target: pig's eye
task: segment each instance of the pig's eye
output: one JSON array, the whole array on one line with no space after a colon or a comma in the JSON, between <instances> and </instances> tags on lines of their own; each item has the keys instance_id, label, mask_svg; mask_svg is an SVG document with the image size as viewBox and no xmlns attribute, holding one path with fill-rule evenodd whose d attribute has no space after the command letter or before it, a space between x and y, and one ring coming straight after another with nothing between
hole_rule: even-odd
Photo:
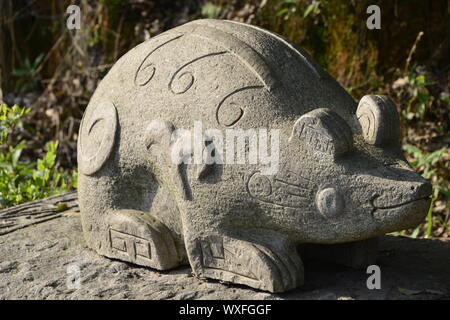
<instances>
[{"instance_id":1,"label":"pig's eye","mask_svg":"<svg viewBox=\"0 0 450 320\"><path fill-rule=\"evenodd\" d=\"M399 127L400 129L398 114L394 103L389 97L381 95L365 95L360 101L357 109L356 116L360 125L365 140L370 144L379 146L385 144L397 143L399 139Z\"/></svg>"},{"instance_id":2,"label":"pig's eye","mask_svg":"<svg viewBox=\"0 0 450 320\"><path fill-rule=\"evenodd\" d=\"M326 217L331 217L335 216L339 214L343 211L344 207L344 202L342 197L336 189L332 187L326 187L318 192L315 200L317 208L322 215Z\"/></svg>"},{"instance_id":3,"label":"pig's eye","mask_svg":"<svg viewBox=\"0 0 450 320\"><path fill-rule=\"evenodd\" d=\"M329 109L324 108L320 108L309 112L300 117L295 123L290 140L297 139L315 151L324 154L328 154L335 158L345 153L351 149L353 145L353 140L352 131L345 121L336 113Z\"/></svg>"}]
</instances>

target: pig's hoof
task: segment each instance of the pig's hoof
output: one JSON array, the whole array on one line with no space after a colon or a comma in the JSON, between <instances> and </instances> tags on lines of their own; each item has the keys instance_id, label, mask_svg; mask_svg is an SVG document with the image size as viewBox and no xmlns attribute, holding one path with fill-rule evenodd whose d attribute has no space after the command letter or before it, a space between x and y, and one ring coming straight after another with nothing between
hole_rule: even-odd
<instances>
[{"instance_id":1,"label":"pig's hoof","mask_svg":"<svg viewBox=\"0 0 450 320\"><path fill-rule=\"evenodd\" d=\"M197 240L194 253L195 258L190 261L197 276L216 279L223 281L247 285L254 288L272 292L282 292L302 286L304 277L303 264L294 247L290 245L289 241L284 237L266 230L264 234L257 232L252 234L251 239L247 239L248 234L246 232L246 240L224 236L208 236Z\"/></svg>"},{"instance_id":2,"label":"pig's hoof","mask_svg":"<svg viewBox=\"0 0 450 320\"><path fill-rule=\"evenodd\" d=\"M110 257L133 263L139 265L146 266L160 270L170 269L179 265L179 260L176 248L170 230L161 222L147 213L134 210L122 210L112 214L109 223L108 233L109 247L106 255Z\"/></svg>"}]
</instances>

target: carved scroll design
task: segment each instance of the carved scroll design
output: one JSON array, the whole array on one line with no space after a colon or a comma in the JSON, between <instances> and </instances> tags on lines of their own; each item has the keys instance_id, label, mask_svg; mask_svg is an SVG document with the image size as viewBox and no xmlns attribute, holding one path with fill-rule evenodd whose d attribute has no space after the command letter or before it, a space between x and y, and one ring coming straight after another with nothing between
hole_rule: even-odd
<instances>
[{"instance_id":1,"label":"carved scroll design","mask_svg":"<svg viewBox=\"0 0 450 320\"><path fill-rule=\"evenodd\" d=\"M134 80L135 86L144 86L148 84L153 78L156 71L156 69L153 63L149 61L154 52L171 42L180 38L185 34L176 34L170 33L172 34L162 35L158 38L166 39L164 38L169 37L169 39L165 41L158 45L148 53L139 66L135 74ZM155 39L156 42L159 39Z\"/></svg>"},{"instance_id":2,"label":"carved scroll design","mask_svg":"<svg viewBox=\"0 0 450 320\"><path fill-rule=\"evenodd\" d=\"M313 198L314 187L312 185L310 181L295 174L295 177L292 178L292 173L271 179L267 176L263 175L258 171L255 171L248 179L246 185L246 189L249 195L253 198L264 203L279 206L285 208L304 208ZM299 178L303 180L303 182L299 184Z\"/></svg>"},{"instance_id":3,"label":"carved scroll design","mask_svg":"<svg viewBox=\"0 0 450 320\"><path fill-rule=\"evenodd\" d=\"M226 127L230 127L236 124L244 115L244 108L231 100L229 98L240 92L246 90L264 88L270 92L275 86L275 79L270 68L258 52L246 43L231 34L221 31L216 28L207 26L200 23L192 23L192 29L189 35L200 38L224 48L225 52L229 53L238 59L242 65L252 72L262 85L247 86L233 91L225 96L220 102L216 108L216 119L218 124Z\"/></svg>"},{"instance_id":4,"label":"carved scroll design","mask_svg":"<svg viewBox=\"0 0 450 320\"><path fill-rule=\"evenodd\" d=\"M235 103L231 98L236 94L245 90L260 89L265 88L262 86L248 86L235 90L224 97L220 102L216 108L216 119L217 123L226 127L230 127L237 123L244 115L244 108Z\"/></svg>"},{"instance_id":5,"label":"carved scroll design","mask_svg":"<svg viewBox=\"0 0 450 320\"><path fill-rule=\"evenodd\" d=\"M219 52L215 52L206 54L196 58L186 63L175 71L168 85L170 91L175 94L180 94L184 93L190 89L193 84L195 80L193 73L188 71L182 72L182 70L199 60L214 56L225 54L228 53L225 51L221 51ZM180 88L174 88L174 84L178 83L180 84Z\"/></svg>"}]
</instances>

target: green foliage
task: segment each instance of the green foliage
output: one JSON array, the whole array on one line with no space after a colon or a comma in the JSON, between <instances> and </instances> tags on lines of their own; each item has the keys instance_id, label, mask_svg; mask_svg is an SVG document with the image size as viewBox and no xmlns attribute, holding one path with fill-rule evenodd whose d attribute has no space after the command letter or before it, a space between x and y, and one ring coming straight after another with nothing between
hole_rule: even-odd
<instances>
[{"instance_id":1,"label":"green foliage","mask_svg":"<svg viewBox=\"0 0 450 320\"><path fill-rule=\"evenodd\" d=\"M211 19L215 19L219 17L222 11L222 7L220 5L212 3L213 2L206 2L201 8L201 15L204 17Z\"/></svg>"},{"instance_id":2,"label":"green foliage","mask_svg":"<svg viewBox=\"0 0 450 320\"><path fill-rule=\"evenodd\" d=\"M0 140L1 144L0 149L0 208L4 208L24 202L38 199L64 192L69 191L71 187L76 187L76 183L77 175L75 170L70 176L67 172L59 172L56 161L58 142L49 142L46 146L46 152L44 156L36 162L27 163L21 160L21 156L25 146L25 142L21 142L15 145L10 144L10 137L14 130L22 126L22 121L30 112L31 108L21 108L16 105L11 108L3 104L0 107Z\"/></svg>"},{"instance_id":3,"label":"green foliage","mask_svg":"<svg viewBox=\"0 0 450 320\"><path fill-rule=\"evenodd\" d=\"M434 84L432 81L428 80L425 74L415 75L411 73L407 77L408 89L410 97L408 101L406 110L403 110L402 113L403 118L407 121L417 118L423 120L426 114L427 108L429 108L432 101L432 97L427 87Z\"/></svg>"},{"instance_id":4,"label":"green foliage","mask_svg":"<svg viewBox=\"0 0 450 320\"><path fill-rule=\"evenodd\" d=\"M319 10L320 2L315 0L313 0L308 6L304 12L303 16L304 18L308 17L311 13L315 15L318 14Z\"/></svg>"},{"instance_id":5,"label":"green foliage","mask_svg":"<svg viewBox=\"0 0 450 320\"><path fill-rule=\"evenodd\" d=\"M292 0L283 0L280 2L281 8L276 12L276 16L282 16L285 21L287 21L293 16L297 15L303 18L306 18L311 15L312 16L318 15L320 12L320 8L321 2L317 0L313 0L310 4L306 4L303 2Z\"/></svg>"},{"instance_id":6,"label":"green foliage","mask_svg":"<svg viewBox=\"0 0 450 320\"><path fill-rule=\"evenodd\" d=\"M434 230L440 227L448 231L450 231L449 227L443 219L438 215L433 215L433 206L438 201L446 203L450 196L450 182L445 177L445 175L440 173L438 164L446 159L450 154L445 147L432 152L427 153L412 145L407 144L402 147L412 158L409 163L418 171L421 172L423 177L431 181L433 186L432 203L429 209L424 227L425 228L424 232L427 237L431 237ZM421 228L421 225L412 232L411 237L417 237ZM406 235L403 231L401 234Z\"/></svg>"},{"instance_id":7,"label":"green foliage","mask_svg":"<svg viewBox=\"0 0 450 320\"><path fill-rule=\"evenodd\" d=\"M283 17L285 21L289 20L291 16L297 13L297 6L294 0L283 0L282 2L281 0L281 5L284 7L278 11L277 11L276 15L278 16L282 16Z\"/></svg>"},{"instance_id":8,"label":"green foliage","mask_svg":"<svg viewBox=\"0 0 450 320\"><path fill-rule=\"evenodd\" d=\"M310 4L306 4L303 2L292 0L282 0L279 4L283 7L276 12L276 16L282 16L285 21L289 20L292 16L297 15L301 16L302 18L306 18L310 15L314 16L320 13L320 9L321 2L317 0L313 0Z\"/></svg>"},{"instance_id":9,"label":"green foliage","mask_svg":"<svg viewBox=\"0 0 450 320\"><path fill-rule=\"evenodd\" d=\"M447 154L445 147L430 153L423 152L418 148L412 145L408 144L403 146L403 150L409 153L416 159L411 162L411 165L415 167L421 171L424 178L429 179L436 174L436 168L433 166Z\"/></svg>"},{"instance_id":10,"label":"green foliage","mask_svg":"<svg viewBox=\"0 0 450 320\"><path fill-rule=\"evenodd\" d=\"M44 53L40 53L33 62L28 57L24 59L21 68L15 69L12 71L12 75L17 78L16 85L15 83L16 88L21 92L25 92L36 87L38 80L35 76L39 67L42 62L44 58Z\"/></svg>"},{"instance_id":11,"label":"green foliage","mask_svg":"<svg viewBox=\"0 0 450 320\"><path fill-rule=\"evenodd\" d=\"M21 119L25 117L32 109L26 108L21 108L16 105L11 108L6 105L0 104L0 144L2 146L8 142L9 135L11 134L15 127L20 127L22 124Z\"/></svg>"},{"instance_id":12,"label":"green foliage","mask_svg":"<svg viewBox=\"0 0 450 320\"><path fill-rule=\"evenodd\" d=\"M37 58L32 62L28 59L30 58L25 58L22 68L13 70L12 75L17 77L30 76L34 73L42 61L45 55L41 54L37 56Z\"/></svg>"}]
</instances>

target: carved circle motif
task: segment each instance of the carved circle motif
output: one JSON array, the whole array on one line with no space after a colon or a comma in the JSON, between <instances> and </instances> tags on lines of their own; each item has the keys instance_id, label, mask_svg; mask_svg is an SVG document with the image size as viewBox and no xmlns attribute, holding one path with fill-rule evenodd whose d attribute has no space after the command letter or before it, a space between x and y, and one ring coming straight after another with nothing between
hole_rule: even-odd
<instances>
[{"instance_id":1,"label":"carved circle motif","mask_svg":"<svg viewBox=\"0 0 450 320\"><path fill-rule=\"evenodd\" d=\"M248 192L254 197L258 198L262 197L266 197L272 194L272 186L271 182L269 178L263 175L258 172L255 172L250 178L247 185L248 189Z\"/></svg>"},{"instance_id":2,"label":"carved circle motif","mask_svg":"<svg viewBox=\"0 0 450 320\"><path fill-rule=\"evenodd\" d=\"M78 161L79 171L84 174L89 175L93 174L99 170L109 157L114 146L116 130L117 130L117 112L115 106L110 102L104 101L97 106L89 119L83 118L80 128L80 133L78 141Z\"/></svg>"}]
</instances>

